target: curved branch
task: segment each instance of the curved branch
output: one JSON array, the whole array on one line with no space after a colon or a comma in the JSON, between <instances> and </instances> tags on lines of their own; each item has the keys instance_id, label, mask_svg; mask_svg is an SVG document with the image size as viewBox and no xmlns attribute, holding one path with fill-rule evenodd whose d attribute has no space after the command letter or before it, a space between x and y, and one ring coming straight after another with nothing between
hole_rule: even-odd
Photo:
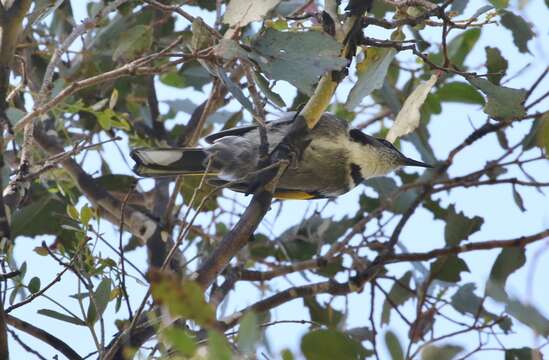
<instances>
[{"instance_id":1,"label":"curved branch","mask_svg":"<svg viewBox=\"0 0 549 360\"><path fill-rule=\"evenodd\" d=\"M387 261L387 263L392 263L408 261L424 261L451 254L456 254L480 250L488 250L513 247L523 247L529 244L542 240L549 237L549 229L545 230L529 236L524 236L513 239L505 240L496 240L472 243L467 243L462 245L438 249L433 250L421 253L409 253L392 255Z\"/></svg>"},{"instance_id":2,"label":"curved branch","mask_svg":"<svg viewBox=\"0 0 549 360\"><path fill-rule=\"evenodd\" d=\"M60 352L70 360L82 360L83 358L73 349L66 343L60 339L42 329L38 328L31 324L15 317L11 315L6 315L6 322L13 327L30 335L46 343Z\"/></svg>"}]
</instances>

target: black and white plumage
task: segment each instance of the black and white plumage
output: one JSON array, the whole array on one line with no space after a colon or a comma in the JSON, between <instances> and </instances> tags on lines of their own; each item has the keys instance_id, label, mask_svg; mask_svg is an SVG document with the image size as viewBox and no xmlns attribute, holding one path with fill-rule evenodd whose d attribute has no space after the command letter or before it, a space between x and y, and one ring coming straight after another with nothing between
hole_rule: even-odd
<instances>
[{"instance_id":1,"label":"black and white plumage","mask_svg":"<svg viewBox=\"0 0 549 360\"><path fill-rule=\"evenodd\" d=\"M310 132L310 141L295 164L287 169L280 178L274 195L278 198L299 199L327 198L336 197L345 193L356 186L365 179L385 175L391 171L405 165L429 167L429 165L405 157L389 142L365 134L357 129L349 129L348 123L326 112ZM134 170L138 175L149 176L202 175L207 171L213 183L220 184L226 181L238 181L239 184L231 187L234 191L246 192L250 183L254 180L249 177L258 170L260 137L257 125L223 130L204 138L211 145L206 148L143 148L132 151L131 156L136 162ZM290 115L267 124L267 136L270 152L280 143L291 127L295 115Z\"/></svg>"}]
</instances>

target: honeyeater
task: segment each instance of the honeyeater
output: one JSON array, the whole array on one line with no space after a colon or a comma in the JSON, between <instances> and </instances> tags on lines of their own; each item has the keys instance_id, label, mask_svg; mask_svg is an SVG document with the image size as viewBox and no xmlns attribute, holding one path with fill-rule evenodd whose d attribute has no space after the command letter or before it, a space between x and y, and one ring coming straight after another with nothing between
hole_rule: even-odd
<instances>
[{"instance_id":1,"label":"honeyeater","mask_svg":"<svg viewBox=\"0 0 549 360\"><path fill-rule=\"evenodd\" d=\"M431 167L428 164L408 158L386 140L370 136L355 128L350 128L347 122L325 112L316 125L309 133L310 140L298 158L279 178L273 197L284 199L308 199L331 198L344 194L366 179L384 175L402 166ZM260 156L260 136L257 124L224 130L210 135L204 139L210 146L202 148L139 148L132 151L131 156L136 162L134 172L140 176L151 177L186 175L208 175L211 183L219 185L226 184L234 191L247 192L257 173ZM277 120L268 123L266 129L269 151L273 151L289 131L295 116L288 114Z\"/></svg>"}]
</instances>

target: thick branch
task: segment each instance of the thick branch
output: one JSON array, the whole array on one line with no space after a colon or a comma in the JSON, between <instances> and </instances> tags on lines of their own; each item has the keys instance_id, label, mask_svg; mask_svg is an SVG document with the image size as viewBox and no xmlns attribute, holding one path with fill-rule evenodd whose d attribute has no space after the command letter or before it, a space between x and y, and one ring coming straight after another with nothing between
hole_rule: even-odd
<instances>
[{"instance_id":1,"label":"thick branch","mask_svg":"<svg viewBox=\"0 0 549 360\"><path fill-rule=\"evenodd\" d=\"M31 324L10 315L6 315L6 320L9 325L34 337L46 343L54 348L60 352L70 360L82 360L82 357L66 343L60 339L42 329L38 328Z\"/></svg>"},{"instance_id":2,"label":"thick branch","mask_svg":"<svg viewBox=\"0 0 549 360\"><path fill-rule=\"evenodd\" d=\"M218 274L222 272L229 263L232 258L244 247L270 207L272 197L272 193L267 190L262 190L253 196L252 200L237 224L223 239L211 255L201 265L196 274L196 280L203 288L207 288L214 281Z\"/></svg>"}]
</instances>

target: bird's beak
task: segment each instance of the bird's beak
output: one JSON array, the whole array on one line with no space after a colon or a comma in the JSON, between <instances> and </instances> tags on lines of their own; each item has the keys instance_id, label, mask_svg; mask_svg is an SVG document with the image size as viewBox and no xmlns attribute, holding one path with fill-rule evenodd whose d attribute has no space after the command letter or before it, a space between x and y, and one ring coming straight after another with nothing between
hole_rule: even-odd
<instances>
[{"instance_id":1,"label":"bird's beak","mask_svg":"<svg viewBox=\"0 0 549 360\"><path fill-rule=\"evenodd\" d=\"M433 166L422 162L418 161L405 157L404 160L403 165L406 166L416 166L429 168L433 168Z\"/></svg>"}]
</instances>

